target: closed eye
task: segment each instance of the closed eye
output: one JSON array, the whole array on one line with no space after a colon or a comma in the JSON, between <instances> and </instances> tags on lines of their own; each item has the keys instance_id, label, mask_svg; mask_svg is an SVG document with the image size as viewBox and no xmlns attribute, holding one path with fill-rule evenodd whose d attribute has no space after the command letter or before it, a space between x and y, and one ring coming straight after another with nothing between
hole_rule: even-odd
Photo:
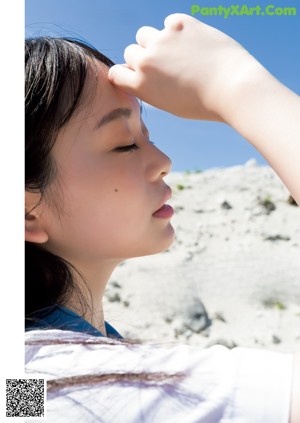
<instances>
[{"instance_id":1,"label":"closed eye","mask_svg":"<svg viewBox=\"0 0 300 423\"><path fill-rule=\"evenodd\" d=\"M139 148L137 144L135 143L133 143L133 144L121 146L115 148L114 151L119 152L127 152L135 150Z\"/></svg>"}]
</instances>

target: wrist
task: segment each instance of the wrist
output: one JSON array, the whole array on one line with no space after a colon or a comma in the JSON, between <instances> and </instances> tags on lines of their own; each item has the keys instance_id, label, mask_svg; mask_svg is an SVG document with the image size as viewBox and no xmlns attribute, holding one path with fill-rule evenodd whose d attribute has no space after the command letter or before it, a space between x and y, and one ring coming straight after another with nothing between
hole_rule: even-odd
<instances>
[{"instance_id":1,"label":"wrist","mask_svg":"<svg viewBox=\"0 0 300 423\"><path fill-rule=\"evenodd\" d=\"M231 70L225 80L224 76L220 82L215 84L216 89L214 94L218 100L216 103L216 112L223 121L234 127L238 125L241 117L246 118L252 113L258 111L257 107L263 97L268 91L272 91L270 85L274 79L262 65L252 56L247 51L242 51L240 55L230 66ZM216 92L218 88L218 93Z\"/></svg>"}]
</instances>

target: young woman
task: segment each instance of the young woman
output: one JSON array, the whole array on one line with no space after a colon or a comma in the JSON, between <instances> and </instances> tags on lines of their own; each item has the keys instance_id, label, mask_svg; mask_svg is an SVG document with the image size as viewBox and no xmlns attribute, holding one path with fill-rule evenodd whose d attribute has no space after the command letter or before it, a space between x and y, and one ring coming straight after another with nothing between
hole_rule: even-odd
<instances>
[{"instance_id":1,"label":"young woman","mask_svg":"<svg viewBox=\"0 0 300 423\"><path fill-rule=\"evenodd\" d=\"M300 418L299 401L300 389L299 356L239 348L230 351L221 346L201 351L197 348L180 346L169 348L152 345L126 345L121 341L97 338L81 333L87 332L93 335L119 336L114 329L105 324L101 300L108 278L117 264L127 258L163 251L173 240L174 232L170 222L172 210L166 203L172 194L162 179L170 170L170 160L152 144L141 118L139 103L133 95L174 114L189 118L212 119L227 122L240 132L263 154L286 184L294 198L300 203L300 172L298 162L300 150L300 99L277 81L242 47L224 34L186 15L171 15L165 20L165 29L143 28L137 33L138 45L131 46L125 50L126 65L113 66L108 59L86 46L66 40L43 39L27 41L27 76L28 151L26 160L26 226L26 304L29 329L55 329L27 331L27 371L30 375L49 378L48 421L63 422L79 421L92 422L214 422L297 423Z\"/></svg>"},{"instance_id":2,"label":"young woman","mask_svg":"<svg viewBox=\"0 0 300 423\"><path fill-rule=\"evenodd\" d=\"M125 259L159 252L169 247L174 237L174 230L170 223L173 209L165 204L171 196L171 190L162 179L171 169L170 159L157 149L149 139L149 135L141 117L141 108L138 100L110 84L107 75L111 61L89 47L71 40L43 38L26 41L26 322L27 329L42 327L70 329L105 335L120 336L111 326L104 323L102 299L107 282L114 268Z\"/></svg>"}]
</instances>

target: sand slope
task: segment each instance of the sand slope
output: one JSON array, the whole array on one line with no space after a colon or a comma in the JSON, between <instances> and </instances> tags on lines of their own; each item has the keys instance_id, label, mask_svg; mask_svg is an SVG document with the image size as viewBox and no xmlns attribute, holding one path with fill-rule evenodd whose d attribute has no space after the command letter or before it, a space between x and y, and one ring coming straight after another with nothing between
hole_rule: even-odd
<instances>
[{"instance_id":1,"label":"sand slope","mask_svg":"<svg viewBox=\"0 0 300 423\"><path fill-rule=\"evenodd\" d=\"M218 342L231 347L236 345L271 349L290 352L300 348L300 208L287 202L289 194L281 181L270 167L257 165L253 159L244 165L221 169L211 169L201 173L171 173L166 180L173 190L172 204L176 212L172 222L176 230L176 241L169 250L161 254L129 260L117 268L112 277L104 299L105 317L126 337L165 342L185 342L205 347Z\"/></svg>"}]
</instances>

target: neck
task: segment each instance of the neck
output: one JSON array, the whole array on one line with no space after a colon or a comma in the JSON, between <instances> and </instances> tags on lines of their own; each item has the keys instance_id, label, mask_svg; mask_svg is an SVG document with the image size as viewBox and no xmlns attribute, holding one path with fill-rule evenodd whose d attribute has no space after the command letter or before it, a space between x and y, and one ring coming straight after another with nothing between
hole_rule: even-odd
<instances>
[{"instance_id":1,"label":"neck","mask_svg":"<svg viewBox=\"0 0 300 423\"><path fill-rule=\"evenodd\" d=\"M106 332L104 320L104 314L102 302L106 286L113 271L119 262L103 262L94 266L73 265L79 272L73 273L75 288L68 299L65 304L66 307L80 315L97 329L106 337Z\"/></svg>"}]
</instances>

